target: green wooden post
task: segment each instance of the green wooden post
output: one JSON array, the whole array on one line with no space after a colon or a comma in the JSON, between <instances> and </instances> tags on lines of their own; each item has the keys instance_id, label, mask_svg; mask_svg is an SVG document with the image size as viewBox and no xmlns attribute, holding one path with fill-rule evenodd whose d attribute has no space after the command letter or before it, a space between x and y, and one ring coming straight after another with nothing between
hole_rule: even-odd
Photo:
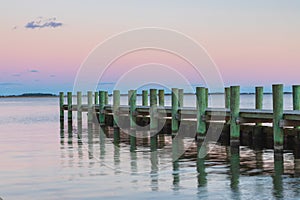
<instances>
[{"instance_id":1,"label":"green wooden post","mask_svg":"<svg viewBox=\"0 0 300 200\"><path fill-rule=\"evenodd\" d=\"M135 151L136 149L136 90L130 90L132 91L127 94L130 96L128 96L130 103L130 136L130 149L131 151Z\"/></svg>"},{"instance_id":2,"label":"green wooden post","mask_svg":"<svg viewBox=\"0 0 300 200\"><path fill-rule=\"evenodd\" d=\"M148 106L148 91L147 90L143 90L142 93L142 105L144 106Z\"/></svg>"},{"instance_id":3,"label":"green wooden post","mask_svg":"<svg viewBox=\"0 0 300 200\"><path fill-rule=\"evenodd\" d=\"M129 90L128 93L128 104L130 107L130 98L132 95L132 91L134 90Z\"/></svg>"},{"instance_id":4,"label":"green wooden post","mask_svg":"<svg viewBox=\"0 0 300 200\"><path fill-rule=\"evenodd\" d=\"M88 91L87 93L88 97L88 125L90 126L92 124L93 120L93 95L92 91Z\"/></svg>"},{"instance_id":5,"label":"green wooden post","mask_svg":"<svg viewBox=\"0 0 300 200\"><path fill-rule=\"evenodd\" d=\"M100 126L105 126L105 109L104 111L105 103L105 91L100 91L99 94L99 118Z\"/></svg>"},{"instance_id":6,"label":"green wooden post","mask_svg":"<svg viewBox=\"0 0 300 200\"><path fill-rule=\"evenodd\" d=\"M230 101L231 118L230 119L230 144L232 147L239 146L240 142L240 126L237 122L238 118L239 120L240 104L240 86L231 86L230 89L231 96Z\"/></svg>"},{"instance_id":7,"label":"green wooden post","mask_svg":"<svg viewBox=\"0 0 300 200\"><path fill-rule=\"evenodd\" d=\"M225 97L225 108L230 109L230 95L231 97L230 93L230 89L231 88L227 87L225 89L225 95L224 93Z\"/></svg>"},{"instance_id":8,"label":"green wooden post","mask_svg":"<svg viewBox=\"0 0 300 200\"><path fill-rule=\"evenodd\" d=\"M150 104L151 108L150 113L150 147L151 151L155 151L157 148L157 140L158 122L157 104L157 89L150 89Z\"/></svg>"},{"instance_id":9,"label":"green wooden post","mask_svg":"<svg viewBox=\"0 0 300 200\"><path fill-rule=\"evenodd\" d=\"M206 109L208 106L208 102L209 98L208 100L209 93L208 88L205 88L205 95Z\"/></svg>"},{"instance_id":10,"label":"green wooden post","mask_svg":"<svg viewBox=\"0 0 300 200\"><path fill-rule=\"evenodd\" d=\"M108 91L103 92L105 93L105 105L108 105L109 103Z\"/></svg>"},{"instance_id":11,"label":"green wooden post","mask_svg":"<svg viewBox=\"0 0 300 200\"><path fill-rule=\"evenodd\" d=\"M82 94L81 92L77 92L77 118L78 134L78 139L81 139L82 137Z\"/></svg>"},{"instance_id":12,"label":"green wooden post","mask_svg":"<svg viewBox=\"0 0 300 200\"><path fill-rule=\"evenodd\" d=\"M273 133L274 143L274 147L275 159L276 157L276 153L278 154L282 154L283 150L283 145L284 139L283 128L280 127L280 120L284 119L283 118L283 85L281 84L277 84L272 86L273 98Z\"/></svg>"},{"instance_id":13,"label":"green wooden post","mask_svg":"<svg viewBox=\"0 0 300 200\"><path fill-rule=\"evenodd\" d=\"M179 102L178 97L179 99L179 92L178 88L172 88L172 121L171 125L172 133L172 137L176 136L179 129L179 113L178 115Z\"/></svg>"},{"instance_id":14,"label":"green wooden post","mask_svg":"<svg viewBox=\"0 0 300 200\"><path fill-rule=\"evenodd\" d=\"M300 85L293 85L293 110L300 110ZM298 127L294 127L299 130L300 128L300 126L296 126ZM300 138L298 134L298 139Z\"/></svg>"},{"instance_id":15,"label":"green wooden post","mask_svg":"<svg viewBox=\"0 0 300 200\"><path fill-rule=\"evenodd\" d=\"M99 104L99 92L95 92L94 95L94 102L95 106L97 104Z\"/></svg>"},{"instance_id":16,"label":"green wooden post","mask_svg":"<svg viewBox=\"0 0 300 200\"><path fill-rule=\"evenodd\" d=\"M120 140L120 129L118 125L119 121L119 115L120 99L120 91L118 90L114 90L113 93L113 111L114 125L113 123L114 127L114 144L119 144Z\"/></svg>"},{"instance_id":17,"label":"green wooden post","mask_svg":"<svg viewBox=\"0 0 300 200\"><path fill-rule=\"evenodd\" d=\"M255 109L260 109L260 111L263 107L263 87L256 87L255 90ZM260 126L263 124L261 123L256 123L256 125Z\"/></svg>"},{"instance_id":18,"label":"green wooden post","mask_svg":"<svg viewBox=\"0 0 300 200\"><path fill-rule=\"evenodd\" d=\"M164 90L160 90L158 91L159 101L159 106L163 107L164 105Z\"/></svg>"},{"instance_id":19,"label":"green wooden post","mask_svg":"<svg viewBox=\"0 0 300 200\"><path fill-rule=\"evenodd\" d=\"M205 117L205 112L207 107L206 96L206 88L202 87L196 87L196 96L197 102L196 106L197 108L197 127L196 131L197 135L197 140L204 140L206 132L206 121L202 119Z\"/></svg>"},{"instance_id":20,"label":"green wooden post","mask_svg":"<svg viewBox=\"0 0 300 200\"><path fill-rule=\"evenodd\" d=\"M63 109L64 103L64 93L62 92L59 93L59 97L60 113L60 129L64 129L64 107Z\"/></svg>"},{"instance_id":21,"label":"green wooden post","mask_svg":"<svg viewBox=\"0 0 300 200\"><path fill-rule=\"evenodd\" d=\"M72 130L72 92L68 92L67 94L68 110L68 129L71 130Z\"/></svg>"},{"instance_id":22,"label":"green wooden post","mask_svg":"<svg viewBox=\"0 0 300 200\"><path fill-rule=\"evenodd\" d=\"M179 107L183 107L184 95L184 90L182 89L178 89L178 95Z\"/></svg>"}]
</instances>

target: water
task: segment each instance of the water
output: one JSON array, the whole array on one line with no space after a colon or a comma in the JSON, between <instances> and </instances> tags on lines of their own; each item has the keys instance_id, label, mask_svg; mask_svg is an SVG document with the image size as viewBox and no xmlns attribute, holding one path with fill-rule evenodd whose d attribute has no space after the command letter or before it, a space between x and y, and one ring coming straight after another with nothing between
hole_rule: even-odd
<instances>
[{"instance_id":1,"label":"water","mask_svg":"<svg viewBox=\"0 0 300 200\"><path fill-rule=\"evenodd\" d=\"M96 129L92 138L87 136L86 126L84 124L83 137L83 143L78 143L75 128L72 139L66 138L60 139L58 108L58 100L54 98L9 98L0 100L0 156L1 160L0 169L0 198L7 199L164 199L168 198L177 199L300 199L300 172L294 169L294 160L292 152L285 152L283 163L273 161L273 151L268 149L258 150L253 150L247 147L240 147L240 157L228 147L216 145L209 153L205 161L198 159L198 164L203 167L197 173L197 162L195 144L191 146L178 162L173 163L170 154L172 148L170 138L166 137L164 147L156 152L150 152L147 146L139 146L137 152L131 154L130 147L125 143L121 143L120 149L113 145L111 137L101 141ZM254 105L254 96L246 95L241 98L241 107L248 108ZM285 95L285 109L291 108L291 96ZM271 97L267 95L264 104L265 108L272 108ZM194 97L186 97L185 106L191 106L194 101ZM222 98L218 97L218 101L222 107ZM121 103L126 103L128 99L124 97ZM166 99L167 104L171 101Z\"/></svg>"}]
</instances>

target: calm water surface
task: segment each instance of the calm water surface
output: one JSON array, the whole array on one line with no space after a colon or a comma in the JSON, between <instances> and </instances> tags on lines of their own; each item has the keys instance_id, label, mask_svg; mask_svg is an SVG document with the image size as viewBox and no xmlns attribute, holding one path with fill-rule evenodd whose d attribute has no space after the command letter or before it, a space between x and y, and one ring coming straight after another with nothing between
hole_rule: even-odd
<instances>
[{"instance_id":1,"label":"calm water surface","mask_svg":"<svg viewBox=\"0 0 300 200\"><path fill-rule=\"evenodd\" d=\"M299 171L294 170L294 160L292 152L286 152L284 156L284 163L273 162L273 151L266 149L255 151L247 147L240 147L240 156L227 147L218 145L211 148L207 158L198 164L203 167L197 172L197 162L195 146L191 146L178 162L173 163L170 154L172 147L170 138L165 137L164 147L155 152L150 152L147 146L141 147L134 153L130 153L129 146L125 143L121 143L120 147L114 146L110 137L100 141L96 128L92 137L87 137L86 125L84 126L82 143L78 143L75 127L73 134L74 138L69 139L66 132L64 140L60 138L58 107L58 100L54 98L9 98L0 100L0 159L0 197L5 200L10 199L159 199L171 198L176 199L300 199L300 180ZM249 108L254 106L254 96L242 96L242 107ZM291 109L291 96L285 96L285 109ZM271 108L271 96L266 96L264 104L265 108ZM185 105L193 106L194 97L186 97ZM220 108L223 105L222 97L219 97ZM123 103L128 100L123 99Z\"/></svg>"}]
</instances>

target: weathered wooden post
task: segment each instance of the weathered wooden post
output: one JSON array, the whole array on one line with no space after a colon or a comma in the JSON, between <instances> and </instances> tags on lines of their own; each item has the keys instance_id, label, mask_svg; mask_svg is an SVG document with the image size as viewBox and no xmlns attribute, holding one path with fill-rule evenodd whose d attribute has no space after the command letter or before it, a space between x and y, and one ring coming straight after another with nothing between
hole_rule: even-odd
<instances>
[{"instance_id":1,"label":"weathered wooden post","mask_svg":"<svg viewBox=\"0 0 300 200\"><path fill-rule=\"evenodd\" d=\"M92 91L88 91L87 93L88 97L88 125L90 129L93 121L93 95Z\"/></svg>"},{"instance_id":2,"label":"weathered wooden post","mask_svg":"<svg viewBox=\"0 0 300 200\"><path fill-rule=\"evenodd\" d=\"M105 120L105 109L104 111L105 103L105 91L99 91L99 115L100 131L100 141L104 141L105 137L105 125L106 127Z\"/></svg>"},{"instance_id":3,"label":"weathered wooden post","mask_svg":"<svg viewBox=\"0 0 300 200\"><path fill-rule=\"evenodd\" d=\"M159 101L159 106L164 106L164 90L160 90L158 91Z\"/></svg>"},{"instance_id":4,"label":"weathered wooden post","mask_svg":"<svg viewBox=\"0 0 300 200\"><path fill-rule=\"evenodd\" d=\"M282 158L283 148L284 136L282 127L280 127L280 122L283 118L283 85L281 84L277 84L272 86L273 98L273 128L274 148L274 155L276 159L280 159Z\"/></svg>"},{"instance_id":5,"label":"weathered wooden post","mask_svg":"<svg viewBox=\"0 0 300 200\"><path fill-rule=\"evenodd\" d=\"M165 106L165 102L164 98L165 94L163 89L162 89L158 91L159 101L159 105L160 107L164 107ZM159 144L165 143L164 142L164 134L159 134ZM157 122L160 123L162 122Z\"/></svg>"},{"instance_id":6,"label":"weathered wooden post","mask_svg":"<svg viewBox=\"0 0 300 200\"><path fill-rule=\"evenodd\" d=\"M132 91L128 93L128 96L130 104L130 123L130 146L131 144L130 149L131 151L135 151L136 149L136 90L130 90Z\"/></svg>"},{"instance_id":7,"label":"weathered wooden post","mask_svg":"<svg viewBox=\"0 0 300 200\"><path fill-rule=\"evenodd\" d=\"M205 139L206 129L206 122L204 118L205 118L205 112L207 107L206 96L206 88L202 87L196 87L196 95L197 105L196 103L197 111L197 123L196 136L196 140L198 140L202 141Z\"/></svg>"},{"instance_id":8,"label":"weathered wooden post","mask_svg":"<svg viewBox=\"0 0 300 200\"><path fill-rule=\"evenodd\" d=\"M231 96L230 101L230 108L231 112L230 123L230 145L233 147L239 146L240 144L240 126L238 122L239 118L240 106L240 86L231 86L230 89Z\"/></svg>"},{"instance_id":9,"label":"weathered wooden post","mask_svg":"<svg viewBox=\"0 0 300 200\"><path fill-rule=\"evenodd\" d=\"M142 106L148 106L148 90L143 90L142 93ZM144 141L142 141L144 145L148 144L148 133L145 131L143 134L143 138L142 140ZM148 119L145 117L144 116L143 121L143 122L145 126Z\"/></svg>"},{"instance_id":10,"label":"weathered wooden post","mask_svg":"<svg viewBox=\"0 0 300 200\"><path fill-rule=\"evenodd\" d=\"M150 107L151 105L150 112L150 147L151 151L155 151L157 148L157 138L158 124L158 120L157 103L157 89L150 89Z\"/></svg>"},{"instance_id":11,"label":"weathered wooden post","mask_svg":"<svg viewBox=\"0 0 300 200\"><path fill-rule=\"evenodd\" d=\"M205 95L206 109L208 106L208 101L209 103L208 95L209 97L209 92L208 88L205 88Z\"/></svg>"},{"instance_id":12,"label":"weathered wooden post","mask_svg":"<svg viewBox=\"0 0 300 200\"><path fill-rule=\"evenodd\" d=\"M230 92L230 87L226 87L225 90L225 95L224 93L225 99L225 108L230 109L230 95L231 97Z\"/></svg>"},{"instance_id":13,"label":"weathered wooden post","mask_svg":"<svg viewBox=\"0 0 300 200\"><path fill-rule=\"evenodd\" d=\"M70 132L72 132L72 92L68 92L67 94L68 110L68 125L69 135L70 137Z\"/></svg>"},{"instance_id":14,"label":"weathered wooden post","mask_svg":"<svg viewBox=\"0 0 300 200\"><path fill-rule=\"evenodd\" d=\"M179 99L179 92L178 88L172 88L172 123L171 121L172 137L174 138L176 136L179 129L179 113L178 115L179 102L178 97Z\"/></svg>"},{"instance_id":15,"label":"weathered wooden post","mask_svg":"<svg viewBox=\"0 0 300 200\"><path fill-rule=\"evenodd\" d=\"M64 129L64 106L63 108L64 104L64 93L62 92L59 93L59 97L60 113L60 129Z\"/></svg>"},{"instance_id":16,"label":"weathered wooden post","mask_svg":"<svg viewBox=\"0 0 300 200\"><path fill-rule=\"evenodd\" d=\"M78 91L77 94L77 123L78 129L77 127L78 131L78 139L82 139L82 93Z\"/></svg>"},{"instance_id":17,"label":"weathered wooden post","mask_svg":"<svg viewBox=\"0 0 300 200\"><path fill-rule=\"evenodd\" d=\"M144 106L148 106L148 91L147 90L143 90L142 93L142 105Z\"/></svg>"},{"instance_id":18,"label":"weathered wooden post","mask_svg":"<svg viewBox=\"0 0 300 200\"><path fill-rule=\"evenodd\" d=\"M108 91L105 91L105 105L108 105L109 104L109 100Z\"/></svg>"},{"instance_id":19,"label":"weathered wooden post","mask_svg":"<svg viewBox=\"0 0 300 200\"><path fill-rule=\"evenodd\" d=\"M178 89L178 95L179 107L183 107L184 97L184 90L182 89Z\"/></svg>"},{"instance_id":20,"label":"weathered wooden post","mask_svg":"<svg viewBox=\"0 0 300 200\"><path fill-rule=\"evenodd\" d=\"M114 124L113 122L114 130L114 143L115 145L119 144L120 140L120 129L118 125L119 121L119 115L120 99L120 91L118 90L114 90L113 93L113 113L114 113L113 117L114 121L113 120Z\"/></svg>"},{"instance_id":21,"label":"weathered wooden post","mask_svg":"<svg viewBox=\"0 0 300 200\"><path fill-rule=\"evenodd\" d=\"M99 92L95 92L94 95L94 102L95 106L97 104L99 104Z\"/></svg>"},{"instance_id":22,"label":"weathered wooden post","mask_svg":"<svg viewBox=\"0 0 300 200\"><path fill-rule=\"evenodd\" d=\"M295 128L296 134L295 142L296 146L294 152L294 157L295 167L295 171L296 169L298 173L299 172L300 154L300 126L296 126ZM300 110L300 85L293 85L293 110Z\"/></svg>"},{"instance_id":23,"label":"weathered wooden post","mask_svg":"<svg viewBox=\"0 0 300 200\"><path fill-rule=\"evenodd\" d=\"M260 148L261 148L263 141L262 128L262 123L256 123L256 126L253 126L253 138L254 146L259 149ZM263 87L261 86L257 86L259 87L255 87L255 109L257 109L261 110L263 107Z\"/></svg>"}]
</instances>

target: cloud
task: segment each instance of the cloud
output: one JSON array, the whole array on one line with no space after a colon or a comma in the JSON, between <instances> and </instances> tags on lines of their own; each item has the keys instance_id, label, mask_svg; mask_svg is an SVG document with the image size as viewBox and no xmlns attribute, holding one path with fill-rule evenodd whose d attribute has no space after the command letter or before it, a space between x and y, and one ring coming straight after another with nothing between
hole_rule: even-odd
<instances>
[{"instance_id":1,"label":"cloud","mask_svg":"<svg viewBox=\"0 0 300 200\"><path fill-rule=\"evenodd\" d=\"M19 73L15 73L17 74L12 74L12 76L16 77L20 77L22 75Z\"/></svg>"},{"instance_id":2,"label":"cloud","mask_svg":"<svg viewBox=\"0 0 300 200\"><path fill-rule=\"evenodd\" d=\"M52 78L56 77L56 75L50 75L51 79Z\"/></svg>"},{"instance_id":3,"label":"cloud","mask_svg":"<svg viewBox=\"0 0 300 200\"><path fill-rule=\"evenodd\" d=\"M29 29L33 29L40 28L38 29L45 28L55 28L63 26L63 23L61 22L57 22L55 17L51 18L47 18L39 17L38 18L32 21L28 22L25 26L25 28Z\"/></svg>"},{"instance_id":4,"label":"cloud","mask_svg":"<svg viewBox=\"0 0 300 200\"><path fill-rule=\"evenodd\" d=\"M34 69L33 70L29 70L30 73L38 73L39 71Z\"/></svg>"}]
</instances>

